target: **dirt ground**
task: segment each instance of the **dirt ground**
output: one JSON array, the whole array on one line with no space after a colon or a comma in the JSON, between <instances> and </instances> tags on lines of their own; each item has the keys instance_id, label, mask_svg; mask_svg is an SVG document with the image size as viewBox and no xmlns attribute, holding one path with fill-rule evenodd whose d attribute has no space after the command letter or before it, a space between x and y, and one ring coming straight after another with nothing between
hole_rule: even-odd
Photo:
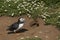
<instances>
[{"instance_id":1,"label":"dirt ground","mask_svg":"<svg viewBox=\"0 0 60 40\"><path fill-rule=\"evenodd\" d=\"M44 21L42 19L38 19L39 27L30 27L30 23L33 23L31 21L33 20L31 19L30 19L25 16L26 21L24 26L22 27L28 31L18 32L20 33L14 33L8 34L8 31L6 30L8 27L8 26L17 21L19 17L9 17L3 16L1 17L0 18L0 40L17 40L21 38L22 37L26 38L27 37L32 37L37 36L41 38L43 39L41 40L59 40L57 38L60 32L57 28L54 27L56 26L48 25L44 25Z\"/></svg>"}]
</instances>

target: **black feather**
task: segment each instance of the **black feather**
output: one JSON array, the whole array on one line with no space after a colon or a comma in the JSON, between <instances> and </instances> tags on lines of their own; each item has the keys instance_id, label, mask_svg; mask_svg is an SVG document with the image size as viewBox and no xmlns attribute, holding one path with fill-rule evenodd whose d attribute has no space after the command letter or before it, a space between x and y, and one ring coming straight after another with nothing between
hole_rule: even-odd
<instances>
[{"instance_id":1,"label":"black feather","mask_svg":"<svg viewBox=\"0 0 60 40\"><path fill-rule=\"evenodd\" d=\"M12 31L16 30L19 26L18 22L14 23L12 25L8 26L8 30L11 31Z\"/></svg>"}]
</instances>

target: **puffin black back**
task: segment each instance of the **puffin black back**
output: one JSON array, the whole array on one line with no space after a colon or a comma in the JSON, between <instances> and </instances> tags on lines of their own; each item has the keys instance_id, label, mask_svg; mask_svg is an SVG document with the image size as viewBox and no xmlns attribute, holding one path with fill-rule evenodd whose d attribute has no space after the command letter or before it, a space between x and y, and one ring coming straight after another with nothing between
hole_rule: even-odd
<instances>
[{"instance_id":1,"label":"puffin black back","mask_svg":"<svg viewBox=\"0 0 60 40\"><path fill-rule=\"evenodd\" d=\"M18 28L19 25L18 22L16 22L14 23L9 26L8 25L8 30L11 31L12 31Z\"/></svg>"}]
</instances>

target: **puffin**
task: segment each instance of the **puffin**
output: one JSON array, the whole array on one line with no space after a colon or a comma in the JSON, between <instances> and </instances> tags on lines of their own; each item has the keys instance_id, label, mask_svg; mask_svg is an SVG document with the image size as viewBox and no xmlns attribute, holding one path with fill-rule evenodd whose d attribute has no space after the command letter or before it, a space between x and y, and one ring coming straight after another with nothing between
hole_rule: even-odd
<instances>
[{"instance_id":1,"label":"puffin","mask_svg":"<svg viewBox=\"0 0 60 40\"><path fill-rule=\"evenodd\" d=\"M7 30L14 32L17 32L18 30L22 30L23 25L24 27L25 19L23 18L19 18L18 21L7 27L9 28Z\"/></svg>"}]
</instances>

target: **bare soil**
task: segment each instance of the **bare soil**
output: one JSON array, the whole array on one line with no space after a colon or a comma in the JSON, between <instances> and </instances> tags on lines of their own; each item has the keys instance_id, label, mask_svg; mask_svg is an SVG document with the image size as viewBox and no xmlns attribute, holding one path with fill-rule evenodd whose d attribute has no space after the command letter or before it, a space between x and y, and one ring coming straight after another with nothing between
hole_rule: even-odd
<instances>
[{"instance_id":1,"label":"bare soil","mask_svg":"<svg viewBox=\"0 0 60 40\"><path fill-rule=\"evenodd\" d=\"M44 25L44 21L40 18L39 20L39 18L37 19L39 24L39 27L34 26L36 27L31 27L30 24L32 23L32 19L27 18L29 17L24 16L26 20L25 25L23 27L25 31L17 33L10 33L9 35L7 30L5 29L9 28L7 27L13 23L17 22L17 21L19 17L9 17L3 16L1 17L0 18L0 40L17 40L21 38L22 37L26 38L27 37L32 37L37 36L41 38L43 39L41 40L59 40L57 38L60 33L60 31L56 28L54 27L56 26L50 25ZM27 30L27 31L26 32L26 30Z\"/></svg>"}]
</instances>

